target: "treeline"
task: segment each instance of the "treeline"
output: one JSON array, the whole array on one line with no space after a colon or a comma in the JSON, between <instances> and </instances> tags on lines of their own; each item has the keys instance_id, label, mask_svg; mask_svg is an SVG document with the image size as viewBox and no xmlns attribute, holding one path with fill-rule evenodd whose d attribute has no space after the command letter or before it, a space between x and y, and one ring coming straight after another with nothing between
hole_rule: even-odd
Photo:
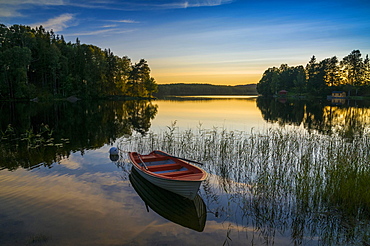
<instances>
[{"instance_id":1,"label":"treeline","mask_svg":"<svg viewBox=\"0 0 370 246\"><path fill-rule=\"evenodd\" d=\"M91 98L104 97L108 95L121 95L137 97L149 97L158 89L155 81L150 75L150 69L146 61L143 59L133 65L129 57L119 57L115 55L108 49L103 50L93 45L81 44L77 37L76 43L66 42L63 37L56 34L52 31L47 31L41 26L36 28L20 25L14 25L10 27L0 24L0 99L14 99L56 96L64 97L75 95L84 98Z\"/></svg>"},{"instance_id":2,"label":"treeline","mask_svg":"<svg viewBox=\"0 0 370 246\"><path fill-rule=\"evenodd\" d=\"M158 93L154 94L157 96L164 96L173 95L182 96L203 95L256 95L257 93L255 84L246 85L228 86L222 85L200 84L189 84L180 83L176 84L164 84L158 85Z\"/></svg>"},{"instance_id":3,"label":"treeline","mask_svg":"<svg viewBox=\"0 0 370 246\"><path fill-rule=\"evenodd\" d=\"M286 64L283 64L279 67L268 68L264 73L261 79L257 85L257 89L260 94L268 96L276 94L281 90L285 90L301 94L309 94L317 96L326 95L333 90L340 90L349 91L354 90L357 96L360 87L362 94L370 92L370 63L368 55L363 60L360 50L353 50L350 54L339 61L337 57L328 58L321 61L317 61L315 56L313 56L306 66L293 66L291 67Z\"/></svg>"}]
</instances>

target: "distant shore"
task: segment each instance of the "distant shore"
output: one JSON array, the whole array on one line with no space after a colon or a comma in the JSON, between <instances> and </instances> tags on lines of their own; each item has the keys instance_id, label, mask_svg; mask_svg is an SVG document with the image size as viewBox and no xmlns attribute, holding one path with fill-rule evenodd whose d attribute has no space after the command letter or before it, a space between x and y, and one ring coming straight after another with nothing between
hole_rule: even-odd
<instances>
[{"instance_id":1,"label":"distant shore","mask_svg":"<svg viewBox=\"0 0 370 246\"><path fill-rule=\"evenodd\" d=\"M234 86L224 85L202 84L193 84L178 83L174 84L158 84L158 92L153 95L157 97L168 96L190 96L211 95L258 95L256 87L258 85L254 84L238 85Z\"/></svg>"}]
</instances>

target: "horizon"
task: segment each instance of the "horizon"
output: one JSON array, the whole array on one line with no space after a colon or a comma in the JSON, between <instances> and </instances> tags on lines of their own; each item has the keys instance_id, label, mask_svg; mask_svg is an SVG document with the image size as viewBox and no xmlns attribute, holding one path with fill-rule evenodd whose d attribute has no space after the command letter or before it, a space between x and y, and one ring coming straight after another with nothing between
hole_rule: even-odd
<instances>
[{"instance_id":1,"label":"horizon","mask_svg":"<svg viewBox=\"0 0 370 246\"><path fill-rule=\"evenodd\" d=\"M256 85L257 83L240 84L231 85L223 84L218 84L204 83L200 82L202 83L195 83L197 82L191 83L184 83L178 82L180 83L174 83L158 84L161 85L177 85L181 84L190 85L207 85L224 86L241 86Z\"/></svg>"},{"instance_id":2,"label":"horizon","mask_svg":"<svg viewBox=\"0 0 370 246\"><path fill-rule=\"evenodd\" d=\"M16 0L0 4L0 21L7 26L18 24L34 27L42 25L46 30L53 30L56 34L63 35L66 41L74 42L78 38L82 43L95 45L103 49L110 49L116 56L127 56L134 62L145 59L151 68L151 74L158 84L175 84L179 83L223 85L245 85L258 83L266 69L283 64L291 66L305 65L314 54L318 61L335 55L340 60L354 50L360 50L363 56L370 53L370 19L368 15L370 8L370 2L358 0L349 3L343 0L334 2L328 1L293 2L288 0L276 2L266 1L252 2L240 0L191 0L187 1L175 0L170 1L166 0L146 1L142 0L122 2L116 0L90 1L50 0L38 1Z\"/></svg>"}]
</instances>

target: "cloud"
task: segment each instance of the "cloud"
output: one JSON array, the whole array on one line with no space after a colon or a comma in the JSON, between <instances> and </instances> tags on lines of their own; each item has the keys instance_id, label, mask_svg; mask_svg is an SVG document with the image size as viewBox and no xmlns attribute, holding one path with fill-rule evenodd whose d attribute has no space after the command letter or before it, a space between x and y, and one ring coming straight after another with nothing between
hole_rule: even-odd
<instances>
[{"instance_id":1,"label":"cloud","mask_svg":"<svg viewBox=\"0 0 370 246\"><path fill-rule=\"evenodd\" d=\"M140 23L139 21L135 21L130 19L124 19L122 20L108 20L109 22L122 23L126 23L131 24L136 23Z\"/></svg>"},{"instance_id":2,"label":"cloud","mask_svg":"<svg viewBox=\"0 0 370 246\"><path fill-rule=\"evenodd\" d=\"M65 3L65 1L63 0L14 0L10 1L0 1L4 3L1 4L10 5L23 5L27 4L34 5L64 5Z\"/></svg>"},{"instance_id":3,"label":"cloud","mask_svg":"<svg viewBox=\"0 0 370 246\"><path fill-rule=\"evenodd\" d=\"M140 23L140 22L132 20L118 20L114 22L125 23Z\"/></svg>"},{"instance_id":4,"label":"cloud","mask_svg":"<svg viewBox=\"0 0 370 246\"><path fill-rule=\"evenodd\" d=\"M130 11L134 11L146 9L181 9L197 7L209 7L222 5L231 3L236 0L174 0L170 1L166 0L164 1L160 0L152 1L142 0L122 2L118 0L114 0L86 1L80 2L69 0L0 0L0 17L8 17L22 16L19 10L25 10L36 7L55 6L70 6L82 8L101 9L109 9ZM131 20L121 20L122 23L139 23L139 22Z\"/></svg>"},{"instance_id":5,"label":"cloud","mask_svg":"<svg viewBox=\"0 0 370 246\"><path fill-rule=\"evenodd\" d=\"M101 27L103 28L110 28L117 27L117 25L115 24L111 25L105 25Z\"/></svg>"},{"instance_id":6,"label":"cloud","mask_svg":"<svg viewBox=\"0 0 370 246\"><path fill-rule=\"evenodd\" d=\"M32 7L35 6L63 6L67 3L63 0L7 0L9 1L4 0L0 0L0 17L11 17L22 16L22 15L19 11L23 9L27 9Z\"/></svg>"},{"instance_id":7,"label":"cloud","mask_svg":"<svg viewBox=\"0 0 370 246\"><path fill-rule=\"evenodd\" d=\"M10 17L21 16L21 14L17 12L17 9L13 7L5 7L5 6L0 8L0 17Z\"/></svg>"},{"instance_id":8,"label":"cloud","mask_svg":"<svg viewBox=\"0 0 370 246\"><path fill-rule=\"evenodd\" d=\"M196 1L192 0L194 1L189 0L191 1L186 1L178 3L178 6L181 8L198 7L208 7L217 6L230 3L233 1L231 0L212 0Z\"/></svg>"},{"instance_id":9,"label":"cloud","mask_svg":"<svg viewBox=\"0 0 370 246\"><path fill-rule=\"evenodd\" d=\"M182 0L169 1L165 0L167 1L137 1L134 3L124 3L120 6L124 6L126 11L127 10L149 9L180 9L196 7L208 7L217 6L225 4L229 4L235 0L190 0L180 1Z\"/></svg>"},{"instance_id":10,"label":"cloud","mask_svg":"<svg viewBox=\"0 0 370 246\"><path fill-rule=\"evenodd\" d=\"M66 13L57 17L50 19L45 22L37 23L32 26L38 26L42 25L46 30L53 29L54 32L56 32L64 30L64 29L69 27L74 20L74 14Z\"/></svg>"},{"instance_id":11,"label":"cloud","mask_svg":"<svg viewBox=\"0 0 370 246\"><path fill-rule=\"evenodd\" d=\"M71 158L69 159L64 159L60 161L60 164L64 166L69 169L73 170L78 169L82 167L82 165L79 161L75 161Z\"/></svg>"},{"instance_id":12,"label":"cloud","mask_svg":"<svg viewBox=\"0 0 370 246\"><path fill-rule=\"evenodd\" d=\"M103 34L115 31L117 29L105 29L101 30L98 30L86 32L74 33L69 35L78 36L87 36L94 35Z\"/></svg>"},{"instance_id":13,"label":"cloud","mask_svg":"<svg viewBox=\"0 0 370 246\"><path fill-rule=\"evenodd\" d=\"M85 36L100 35L102 34L111 35L121 34L131 32L134 30L121 30L117 28L110 28L108 29L104 29L92 31L87 32L73 33L68 35L73 36Z\"/></svg>"}]
</instances>

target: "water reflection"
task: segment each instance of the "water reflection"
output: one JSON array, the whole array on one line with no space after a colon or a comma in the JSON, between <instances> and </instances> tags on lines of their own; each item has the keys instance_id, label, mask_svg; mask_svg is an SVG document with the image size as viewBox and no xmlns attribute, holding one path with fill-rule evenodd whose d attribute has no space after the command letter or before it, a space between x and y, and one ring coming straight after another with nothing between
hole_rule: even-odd
<instances>
[{"instance_id":1,"label":"water reflection","mask_svg":"<svg viewBox=\"0 0 370 246\"><path fill-rule=\"evenodd\" d=\"M200 126L207 128L220 127L229 129L242 130L261 127L266 127L268 124L262 119L261 114L256 105L256 98L223 98L172 98L172 100L157 100L156 102L160 108L157 116L153 121L153 126L150 130L157 131L171 125L171 122L176 121L177 125L180 129L194 129Z\"/></svg>"},{"instance_id":2,"label":"water reflection","mask_svg":"<svg viewBox=\"0 0 370 246\"><path fill-rule=\"evenodd\" d=\"M228 235L225 242L234 241L235 233L246 234L248 238L260 240L260 244L271 245L279 245L276 241L278 235L282 235L294 245L341 245L343 241L346 245L369 244L370 197L368 192L370 175L369 163L370 157L369 134L349 142L340 136L331 136L319 134L311 134L306 131L278 128L259 132L237 132L213 129L206 129L178 131L170 129L161 134L138 138L134 136L121 142L122 148L146 153L159 148L173 155L200 161L206 164L203 167L210 175L203 183L200 191L208 210L215 216L214 220L224 224L228 229Z\"/></svg>"},{"instance_id":3,"label":"water reflection","mask_svg":"<svg viewBox=\"0 0 370 246\"><path fill-rule=\"evenodd\" d=\"M328 101L322 101L318 100L314 101L307 101L297 100L281 102L281 101L269 98L265 98L259 97L257 100L257 105L261 112L263 119L270 123L276 123L282 126L287 125L302 126L310 132L314 131L318 133L328 135L337 134L350 141L357 137L361 137L368 131L370 124L370 107L366 101L358 102L349 102L344 105L333 105Z\"/></svg>"},{"instance_id":4,"label":"water reflection","mask_svg":"<svg viewBox=\"0 0 370 246\"><path fill-rule=\"evenodd\" d=\"M0 169L5 169L13 170L19 167L32 168L39 165L50 166L55 162L59 162L63 158L68 157L71 152L81 151L83 155L85 149L96 149L101 147L105 144L113 143L116 139L124 135L131 135L134 131L144 134L148 131L151 125L151 121L157 113L157 105L149 101L142 100L140 101L132 100L134 101L104 101L100 102L88 101L79 101L74 104L67 102L45 104L33 103L6 103L0 104L0 113L1 117L0 126Z\"/></svg>"},{"instance_id":5,"label":"water reflection","mask_svg":"<svg viewBox=\"0 0 370 246\"><path fill-rule=\"evenodd\" d=\"M205 226L207 214L206 211L206 207L201 197L197 195L194 200L185 199L178 195L163 189L152 184L140 176L133 167L129 176L131 183L138 194L147 206L148 206L154 211L163 217L175 223L202 233Z\"/></svg>"},{"instance_id":6,"label":"water reflection","mask_svg":"<svg viewBox=\"0 0 370 246\"><path fill-rule=\"evenodd\" d=\"M273 102L256 100L261 111L256 108L254 100L220 100L169 102L126 102L88 103L84 102L52 104L0 104L1 116L0 170L0 184L0 240L3 245L13 245L17 241L22 246L35 239L48 241L45 245L151 245L155 244L220 245L351 245L370 245L370 182L370 140L366 133L369 120L369 107L357 105L336 107L320 102ZM121 146L122 151L136 151L146 153L154 149L161 149L173 154L205 163L204 167L210 175L201 187L200 196L207 208L207 219L201 204L191 206L193 220L187 224L192 230L176 224L154 213L145 213L144 203L127 181L132 166L122 160L109 160L109 144L99 148L106 143L111 143L121 135L127 135ZM326 134L310 134L305 131L283 131L294 127L259 132L255 130L244 132L212 128L218 118L211 118L210 127L205 129L196 127L200 117L211 117L205 113L212 111L219 117L222 108L221 121L226 118L236 122L245 122L257 119L262 122L260 111L268 122L304 126L311 131ZM159 115L166 111L165 132L150 132L143 136L155 120L151 121L157 111L157 103L161 106ZM179 119L174 116L194 119L193 128L182 131L166 127L171 120ZM172 218L180 215L171 210L165 213ZM168 201L177 200L171 197Z\"/></svg>"}]
</instances>

